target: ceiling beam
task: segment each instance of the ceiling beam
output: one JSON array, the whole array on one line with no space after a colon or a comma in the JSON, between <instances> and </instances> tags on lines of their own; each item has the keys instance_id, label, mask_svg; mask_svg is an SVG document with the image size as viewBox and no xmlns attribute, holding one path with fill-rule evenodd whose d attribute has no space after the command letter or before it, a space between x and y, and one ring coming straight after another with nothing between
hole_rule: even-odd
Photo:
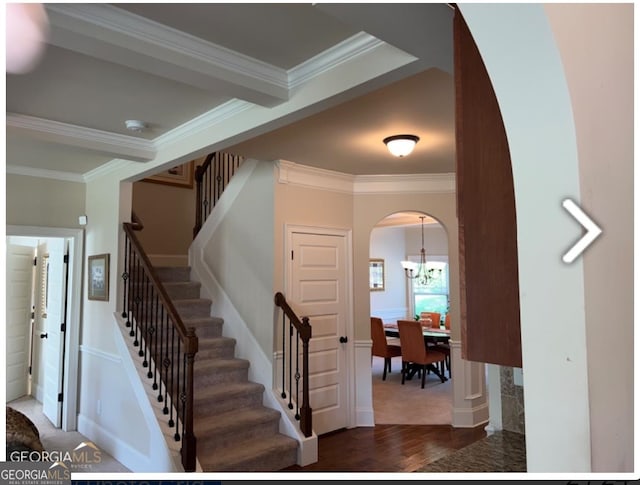
<instances>
[{"instance_id":1,"label":"ceiling beam","mask_svg":"<svg viewBox=\"0 0 640 485\"><path fill-rule=\"evenodd\" d=\"M79 147L121 159L139 162L147 162L154 159L156 155L156 150L153 142L144 139L73 125L50 120L17 114L7 113L6 120L7 134L12 134L69 146Z\"/></svg>"},{"instance_id":2,"label":"ceiling beam","mask_svg":"<svg viewBox=\"0 0 640 485\"><path fill-rule=\"evenodd\" d=\"M263 106L275 106L289 99L288 75L286 70L250 57L115 7L103 4L46 4L51 29L49 43L70 50L196 87L206 91L222 92L228 97L241 99Z\"/></svg>"}]
</instances>

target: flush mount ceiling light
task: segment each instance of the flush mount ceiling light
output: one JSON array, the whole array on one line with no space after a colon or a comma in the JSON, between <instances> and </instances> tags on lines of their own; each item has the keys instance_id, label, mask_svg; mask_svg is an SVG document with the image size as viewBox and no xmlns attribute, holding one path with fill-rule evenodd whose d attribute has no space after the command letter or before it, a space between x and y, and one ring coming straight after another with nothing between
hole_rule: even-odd
<instances>
[{"instance_id":1,"label":"flush mount ceiling light","mask_svg":"<svg viewBox=\"0 0 640 485\"><path fill-rule=\"evenodd\" d=\"M131 131L138 132L142 132L146 128L146 124L142 121L138 120L126 120L125 123L126 128Z\"/></svg>"},{"instance_id":2,"label":"flush mount ceiling light","mask_svg":"<svg viewBox=\"0 0 640 485\"><path fill-rule=\"evenodd\" d=\"M385 138L383 141L391 154L397 157L403 157L409 155L413 150L416 144L419 140L418 136L406 134L396 135Z\"/></svg>"}]
</instances>

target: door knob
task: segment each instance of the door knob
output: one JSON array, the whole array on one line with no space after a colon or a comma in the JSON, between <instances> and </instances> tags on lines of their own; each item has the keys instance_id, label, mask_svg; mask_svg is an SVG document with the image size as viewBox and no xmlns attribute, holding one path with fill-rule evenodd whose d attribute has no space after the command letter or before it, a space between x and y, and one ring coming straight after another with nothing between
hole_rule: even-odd
<instances>
[{"instance_id":1,"label":"door knob","mask_svg":"<svg viewBox=\"0 0 640 485\"><path fill-rule=\"evenodd\" d=\"M347 336L342 336L339 338L339 342L342 343L347 343L348 339Z\"/></svg>"},{"instance_id":2,"label":"door knob","mask_svg":"<svg viewBox=\"0 0 640 485\"><path fill-rule=\"evenodd\" d=\"M41 340L42 339L48 338L48 333L41 333L40 336Z\"/></svg>"}]
</instances>

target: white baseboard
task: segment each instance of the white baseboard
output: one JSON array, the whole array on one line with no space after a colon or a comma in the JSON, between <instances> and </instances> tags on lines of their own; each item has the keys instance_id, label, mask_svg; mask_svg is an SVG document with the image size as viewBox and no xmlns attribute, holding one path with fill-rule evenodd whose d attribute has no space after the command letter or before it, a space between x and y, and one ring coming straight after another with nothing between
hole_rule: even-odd
<instances>
[{"instance_id":1,"label":"white baseboard","mask_svg":"<svg viewBox=\"0 0 640 485\"><path fill-rule=\"evenodd\" d=\"M486 402L478 406L471 408L464 408L466 409L456 408L452 408L452 423L455 423L454 427L470 428L489 423L489 407Z\"/></svg>"},{"instance_id":2,"label":"white baseboard","mask_svg":"<svg viewBox=\"0 0 640 485\"><path fill-rule=\"evenodd\" d=\"M122 464L134 472L143 472L158 471L152 464L149 458L116 437L111 433L84 415L79 413L78 418L78 431L85 436L98 445L101 450L106 452Z\"/></svg>"},{"instance_id":3,"label":"white baseboard","mask_svg":"<svg viewBox=\"0 0 640 485\"><path fill-rule=\"evenodd\" d=\"M356 409L356 427L374 427L375 425L374 413L372 409L368 408L363 408L359 409Z\"/></svg>"}]
</instances>

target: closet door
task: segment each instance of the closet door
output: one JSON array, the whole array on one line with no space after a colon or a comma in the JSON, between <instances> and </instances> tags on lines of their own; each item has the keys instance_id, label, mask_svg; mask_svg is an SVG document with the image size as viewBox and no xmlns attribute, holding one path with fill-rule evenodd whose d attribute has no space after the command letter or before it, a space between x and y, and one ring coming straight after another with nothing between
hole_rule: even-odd
<instances>
[{"instance_id":1,"label":"closet door","mask_svg":"<svg viewBox=\"0 0 640 485\"><path fill-rule=\"evenodd\" d=\"M457 197L460 257L462 356L468 360L517 367L522 366L521 349L516 220L513 181L509 149L501 115L493 89L481 57L462 15L456 10L454 18L454 53L456 105ZM544 308L541 307L541 325L544 318Z\"/></svg>"}]
</instances>

